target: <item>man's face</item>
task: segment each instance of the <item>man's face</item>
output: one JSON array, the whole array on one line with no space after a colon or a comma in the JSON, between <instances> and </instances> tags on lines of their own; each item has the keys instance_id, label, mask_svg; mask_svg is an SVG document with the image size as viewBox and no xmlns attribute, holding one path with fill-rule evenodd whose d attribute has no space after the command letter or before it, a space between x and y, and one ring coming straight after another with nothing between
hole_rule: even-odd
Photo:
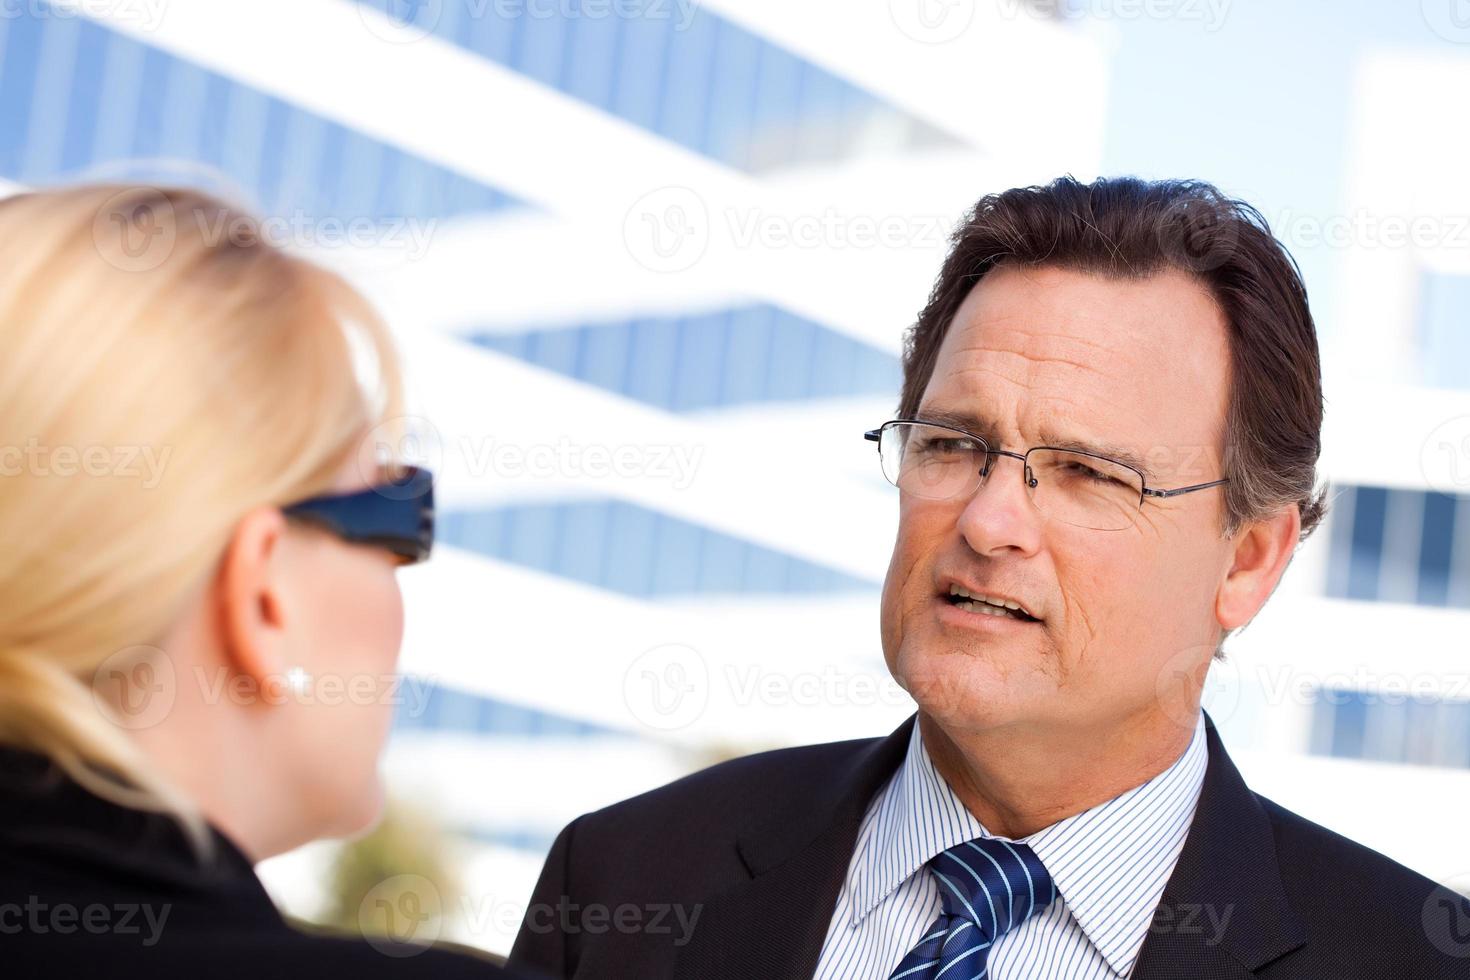
<instances>
[{"instance_id":1,"label":"man's face","mask_svg":"<svg viewBox=\"0 0 1470 980\"><path fill-rule=\"evenodd\" d=\"M1025 727L1110 727L1160 714L1178 718L1178 707L1160 703L1161 675L1207 664L1218 635L1214 597L1230 562L1231 545L1221 534L1223 499L1219 488L1144 503L1129 529L1102 531L1067 525L1038 513L1023 482L1020 460L997 456L987 480L974 494L952 500L928 500L901 493L899 532L883 591L882 636L888 667L928 714L953 734ZM1057 268L1002 267L986 275L965 299L944 339L917 417L973 418L969 431L995 436L991 447L1021 452L1056 439L1130 449L1142 457L1148 487L1171 488L1219 480L1230 367L1226 320L1205 286L1173 270L1139 280L1109 279ZM954 582L974 593L1012 597L1041 621L991 617L956 605L950 594Z\"/></svg>"}]
</instances>

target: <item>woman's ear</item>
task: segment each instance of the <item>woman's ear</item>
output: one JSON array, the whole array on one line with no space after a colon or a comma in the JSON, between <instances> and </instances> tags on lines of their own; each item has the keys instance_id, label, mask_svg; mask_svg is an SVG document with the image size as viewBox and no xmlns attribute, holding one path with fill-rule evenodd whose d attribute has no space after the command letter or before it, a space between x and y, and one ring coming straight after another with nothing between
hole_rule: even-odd
<instances>
[{"instance_id":1,"label":"woman's ear","mask_svg":"<svg viewBox=\"0 0 1470 980\"><path fill-rule=\"evenodd\" d=\"M239 522L227 546L215 587L223 652L232 671L249 678L262 690L269 678L282 676L289 654L286 635L287 619L285 596L286 581L281 564L288 522L278 509L264 506L251 511Z\"/></svg>"},{"instance_id":2,"label":"woman's ear","mask_svg":"<svg viewBox=\"0 0 1470 980\"><path fill-rule=\"evenodd\" d=\"M1226 629L1236 629L1250 621L1265 603L1279 582L1299 542L1301 525L1299 508L1291 504L1267 519L1249 524L1233 537L1234 547L1231 557L1231 566L1217 593L1216 611L1219 624Z\"/></svg>"}]
</instances>

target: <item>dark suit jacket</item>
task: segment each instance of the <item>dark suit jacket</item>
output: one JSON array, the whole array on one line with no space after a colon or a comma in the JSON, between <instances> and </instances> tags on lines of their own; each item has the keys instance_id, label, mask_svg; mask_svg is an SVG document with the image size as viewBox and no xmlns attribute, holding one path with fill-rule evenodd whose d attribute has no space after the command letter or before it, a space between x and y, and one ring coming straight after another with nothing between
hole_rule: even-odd
<instances>
[{"instance_id":1,"label":"dark suit jacket","mask_svg":"<svg viewBox=\"0 0 1470 980\"><path fill-rule=\"evenodd\" d=\"M815 969L867 804L902 762L913 723L912 718L889 737L789 749L737 759L571 822L554 842L509 963L539 969L559 978L807 979ZM1470 903L1383 856L1288 811L1248 790L1206 716L1209 759L1196 814L1131 977L1135 980L1225 980L1305 978L1316 980L1470 978ZM1208 913L1229 917L1222 932L1211 926ZM656 910L671 908L683 916L666 913L654 929Z\"/></svg>"},{"instance_id":2,"label":"dark suit jacket","mask_svg":"<svg viewBox=\"0 0 1470 980\"><path fill-rule=\"evenodd\" d=\"M474 978L481 980L509 976L488 962L435 949L391 957L362 939L311 937L288 926L260 884L248 859L225 836L214 834L214 860L202 866L174 820L122 807L98 798L63 777L42 756L0 748L0 976L18 978L148 978L152 980L286 980L299 977ZM395 954L409 953L412 947L390 947Z\"/></svg>"}]
</instances>

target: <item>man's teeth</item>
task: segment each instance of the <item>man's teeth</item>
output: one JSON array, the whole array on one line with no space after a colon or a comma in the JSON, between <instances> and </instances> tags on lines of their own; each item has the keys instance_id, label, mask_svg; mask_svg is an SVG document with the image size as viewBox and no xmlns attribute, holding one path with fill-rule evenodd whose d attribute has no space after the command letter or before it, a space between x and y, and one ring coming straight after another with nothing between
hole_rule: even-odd
<instances>
[{"instance_id":1,"label":"man's teeth","mask_svg":"<svg viewBox=\"0 0 1470 980\"><path fill-rule=\"evenodd\" d=\"M1020 619L1025 619L1030 617L1018 603L994 597L970 593L965 589L957 585L951 585L950 596L959 600L954 603L959 608L988 615L1003 616Z\"/></svg>"}]
</instances>

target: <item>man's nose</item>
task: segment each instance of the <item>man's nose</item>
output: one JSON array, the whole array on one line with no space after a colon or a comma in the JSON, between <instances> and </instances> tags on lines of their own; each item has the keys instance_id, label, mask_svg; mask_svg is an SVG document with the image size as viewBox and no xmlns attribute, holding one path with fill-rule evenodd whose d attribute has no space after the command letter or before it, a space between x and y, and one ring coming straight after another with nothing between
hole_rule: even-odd
<instances>
[{"instance_id":1,"label":"man's nose","mask_svg":"<svg viewBox=\"0 0 1470 980\"><path fill-rule=\"evenodd\" d=\"M991 554L1008 549L1016 549L1027 556L1039 549L1044 519L1032 503L1031 494L1025 482L1022 459L1000 454L991 454L987 474L966 503L959 517L958 528L972 550L980 554Z\"/></svg>"}]
</instances>

